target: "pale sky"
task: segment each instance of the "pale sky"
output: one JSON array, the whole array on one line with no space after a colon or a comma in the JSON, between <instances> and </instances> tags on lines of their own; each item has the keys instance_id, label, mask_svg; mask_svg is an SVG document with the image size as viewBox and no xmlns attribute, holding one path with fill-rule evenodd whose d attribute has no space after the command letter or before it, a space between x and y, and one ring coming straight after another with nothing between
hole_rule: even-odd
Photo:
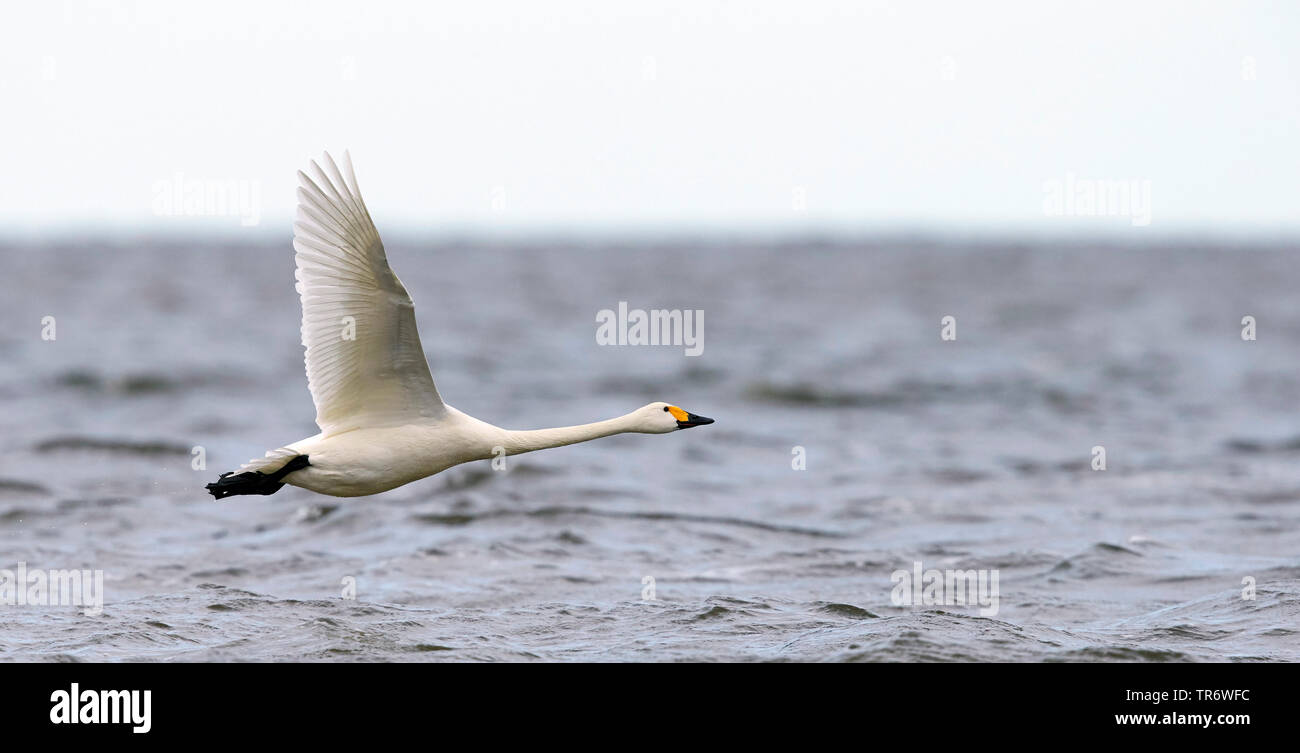
<instances>
[{"instance_id":1,"label":"pale sky","mask_svg":"<svg viewBox=\"0 0 1300 753\"><path fill-rule=\"evenodd\" d=\"M69 2L9 4L0 34L0 90L5 156L0 166L0 235L73 233L95 228L137 232L289 234L297 169L322 150L350 149L367 202L381 229L427 233L588 232L987 230L1054 232L1285 234L1300 231L1300 4L1289 2L940 3L696 2L508 2L464 3L308 2ZM1149 181L1149 225L1134 224L1127 209L1115 217L1053 216L1044 207L1049 184ZM256 216L176 217L158 209L163 187L239 185Z\"/></svg>"}]
</instances>

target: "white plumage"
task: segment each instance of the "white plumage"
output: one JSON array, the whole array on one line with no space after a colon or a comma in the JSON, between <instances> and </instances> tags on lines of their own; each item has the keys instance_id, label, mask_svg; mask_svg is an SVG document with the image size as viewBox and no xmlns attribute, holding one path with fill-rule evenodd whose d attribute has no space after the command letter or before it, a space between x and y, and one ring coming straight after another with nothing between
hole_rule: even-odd
<instances>
[{"instance_id":1,"label":"white plumage","mask_svg":"<svg viewBox=\"0 0 1300 753\"><path fill-rule=\"evenodd\" d=\"M383 246L360 195L348 153L343 154L346 182L328 153L323 157L329 176L314 162L310 165L316 180L300 171L294 242L297 266L296 279L303 310L302 333L308 382L317 410L317 423L326 434L337 434L351 429L405 423L415 418L436 419L446 411L437 392L420 343L411 297L389 266Z\"/></svg>"}]
</instances>

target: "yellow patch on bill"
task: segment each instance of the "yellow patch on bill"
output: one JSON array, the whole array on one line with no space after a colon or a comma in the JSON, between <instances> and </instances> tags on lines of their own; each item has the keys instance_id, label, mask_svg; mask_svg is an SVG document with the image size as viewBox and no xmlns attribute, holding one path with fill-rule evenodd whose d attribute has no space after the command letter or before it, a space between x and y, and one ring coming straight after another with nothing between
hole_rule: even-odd
<instances>
[{"instance_id":1,"label":"yellow patch on bill","mask_svg":"<svg viewBox=\"0 0 1300 753\"><path fill-rule=\"evenodd\" d=\"M677 421L684 422L688 420L689 414L676 406L668 406L669 411Z\"/></svg>"}]
</instances>

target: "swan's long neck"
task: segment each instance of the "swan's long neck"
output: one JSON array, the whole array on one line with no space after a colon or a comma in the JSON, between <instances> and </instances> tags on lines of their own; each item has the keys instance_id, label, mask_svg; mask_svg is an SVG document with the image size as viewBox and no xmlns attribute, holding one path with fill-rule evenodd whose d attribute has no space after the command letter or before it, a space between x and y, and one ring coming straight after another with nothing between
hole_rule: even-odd
<instances>
[{"instance_id":1,"label":"swan's long neck","mask_svg":"<svg viewBox=\"0 0 1300 753\"><path fill-rule=\"evenodd\" d=\"M626 432L633 431L631 426L632 414L607 420L583 425L534 430L503 430L504 436L503 445L507 454L511 455L578 443Z\"/></svg>"}]
</instances>

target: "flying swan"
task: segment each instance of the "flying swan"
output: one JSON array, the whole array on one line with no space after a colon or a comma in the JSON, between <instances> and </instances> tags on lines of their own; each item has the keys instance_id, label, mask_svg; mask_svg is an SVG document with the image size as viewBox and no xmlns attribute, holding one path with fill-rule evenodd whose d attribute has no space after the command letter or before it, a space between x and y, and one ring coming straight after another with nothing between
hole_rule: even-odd
<instances>
[{"instance_id":1,"label":"flying swan","mask_svg":"<svg viewBox=\"0 0 1300 753\"><path fill-rule=\"evenodd\" d=\"M216 498L247 494L269 495L288 484L331 496L350 497L384 492L466 462L557 447L622 433L662 434L714 422L663 402L651 403L620 417L583 425L524 431L503 429L470 416L444 403L435 387L416 328L412 299L388 264L384 248L359 191L350 159L345 151L343 162L346 179L327 152L323 158L324 170L314 160L309 167L315 179L301 172L293 246L296 252L296 278L303 311L301 330L308 384L317 412L319 434L267 452L205 487Z\"/></svg>"}]
</instances>

